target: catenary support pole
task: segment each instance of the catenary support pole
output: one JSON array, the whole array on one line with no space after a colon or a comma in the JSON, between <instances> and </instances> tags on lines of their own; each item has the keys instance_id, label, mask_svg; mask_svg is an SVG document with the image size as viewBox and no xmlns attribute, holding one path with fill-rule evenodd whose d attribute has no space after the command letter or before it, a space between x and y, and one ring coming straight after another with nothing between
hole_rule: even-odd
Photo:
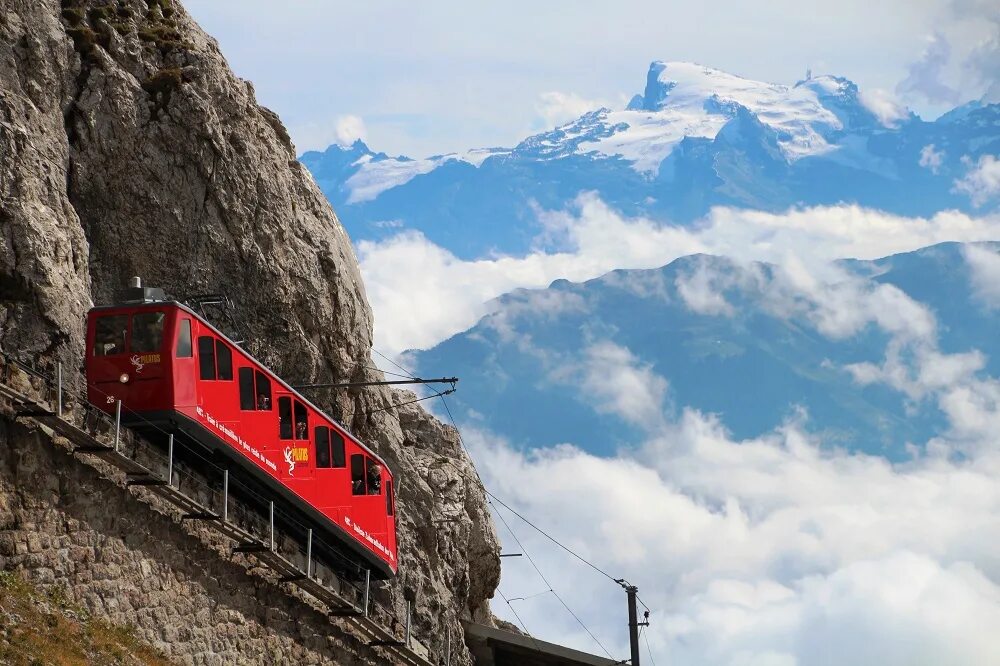
<instances>
[{"instance_id":1,"label":"catenary support pole","mask_svg":"<svg viewBox=\"0 0 1000 666\"><path fill-rule=\"evenodd\" d=\"M269 511L270 535L270 550L273 552L275 549L274 519L274 503L275 502L271 501Z\"/></svg>"},{"instance_id":2,"label":"catenary support pole","mask_svg":"<svg viewBox=\"0 0 1000 666\"><path fill-rule=\"evenodd\" d=\"M224 469L223 488L223 506L222 519L223 523L228 522L228 499L229 477L229 471Z\"/></svg>"},{"instance_id":3,"label":"catenary support pole","mask_svg":"<svg viewBox=\"0 0 1000 666\"><path fill-rule=\"evenodd\" d=\"M307 551L306 555L307 559L306 568L306 574L307 578L311 578L312 570L312 549L313 529L309 527L307 538Z\"/></svg>"},{"instance_id":4,"label":"catenary support pole","mask_svg":"<svg viewBox=\"0 0 1000 666\"><path fill-rule=\"evenodd\" d=\"M640 659L638 635L638 624L636 602L638 588L632 584L625 587L627 594L628 601L629 631L631 655L631 666L640 666Z\"/></svg>"},{"instance_id":5,"label":"catenary support pole","mask_svg":"<svg viewBox=\"0 0 1000 666\"><path fill-rule=\"evenodd\" d=\"M168 462L166 480L168 486L173 486L173 465L174 443L174 435L172 432L168 437Z\"/></svg>"},{"instance_id":6,"label":"catenary support pole","mask_svg":"<svg viewBox=\"0 0 1000 666\"><path fill-rule=\"evenodd\" d=\"M122 401L118 400L116 404L115 436L114 441L114 446L115 452L118 452L119 447L120 435L121 411Z\"/></svg>"},{"instance_id":7,"label":"catenary support pole","mask_svg":"<svg viewBox=\"0 0 1000 666\"><path fill-rule=\"evenodd\" d=\"M370 588L370 569L366 569L366 573L365 588L363 602L363 616L368 617L369 608Z\"/></svg>"},{"instance_id":8,"label":"catenary support pole","mask_svg":"<svg viewBox=\"0 0 1000 666\"><path fill-rule=\"evenodd\" d=\"M61 418L63 414L63 369L62 364L60 361L57 365L57 415Z\"/></svg>"}]
</instances>

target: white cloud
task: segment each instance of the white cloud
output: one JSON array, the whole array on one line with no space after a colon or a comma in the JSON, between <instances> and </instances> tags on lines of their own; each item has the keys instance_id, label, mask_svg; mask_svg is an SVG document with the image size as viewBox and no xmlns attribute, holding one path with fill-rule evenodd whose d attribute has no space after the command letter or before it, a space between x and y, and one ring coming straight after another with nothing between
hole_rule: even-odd
<instances>
[{"instance_id":1,"label":"white cloud","mask_svg":"<svg viewBox=\"0 0 1000 666\"><path fill-rule=\"evenodd\" d=\"M700 314L732 316L736 310L726 301L724 290L734 286L733 281L742 273L738 270L732 271L711 270L707 265L706 261L701 260L697 263L695 271L682 273L677 277L675 283L678 293L689 309Z\"/></svg>"},{"instance_id":2,"label":"white cloud","mask_svg":"<svg viewBox=\"0 0 1000 666\"><path fill-rule=\"evenodd\" d=\"M969 241L1000 239L1000 215L973 217L954 211L941 212L930 218L908 218L852 206L819 207L793 210L778 214L718 207L696 225L687 227L664 225L645 218L624 218L592 195L581 195L569 210L539 212L539 219L546 226L545 245L523 257L494 257L467 261L458 258L416 232L405 232L381 242L363 241L357 246L367 291L376 315L376 346L394 354L409 348L426 348L469 327L490 311L489 300L519 287L544 287L559 277L580 282L619 268L656 268L684 255L709 252L742 261L761 260L781 264L792 279L795 264L816 266L841 257L870 259L950 240ZM835 308L815 311L831 329L852 325L850 321L841 322ZM887 290L877 297L892 300L894 294Z\"/></svg>"},{"instance_id":3,"label":"white cloud","mask_svg":"<svg viewBox=\"0 0 1000 666\"><path fill-rule=\"evenodd\" d=\"M891 92L879 88L864 90L860 93L860 100L865 107L875 115L884 126L892 128L897 126L898 122L907 118L909 114L905 106L898 101Z\"/></svg>"},{"instance_id":4,"label":"white cloud","mask_svg":"<svg viewBox=\"0 0 1000 666\"><path fill-rule=\"evenodd\" d=\"M537 109L547 128L555 127L571 121L588 112L607 106L604 101L587 99L574 93L567 93L555 91L551 91L540 94Z\"/></svg>"},{"instance_id":5,"label":"white cloud","mask_svg":"<svg viewBox=\"0 0 1000 666\"><path fill-rule=\"evenodd\" d=\"M297 152L304 152L310 150L324 150L333 143L343 146L349 146L356 140L365 140L367 135L365 124L361 117L354 115L342 115L337 117L331 122L327 120L319 121L314 120L300 123L289 123L288 128Z\"/></svg>"},{"instance_id":6,"label":"white cloud","mask_svg":"<svg viewBox=\"0 0 1000 666\"><path fill-rule=\"evenodd\" d=\"M962 159L969 169L964 177L955 181L955 191L961 192L969 196L974 206L980 207L1000 194L1000 161L993 155L983 154L976 163L968 159Z\"/></svg>"},{"instance_id":7,"label":"white cloud","mask_svg":"<svg viewBox=\"0 0 1000 666\"><path fill-rule=\"evenodd\" d=\"M924 99L931 103L957 104L961 97L958 91L946 82L946 69L951 59L951 46L945 35L940 32L927 37L927 44L919 60L910 65L907 77L897 85L897 91L901 94Z\"/></svg>"},{"instance_id":8,"label":"white cloud","mask_svg":"<svg viewBox=\"0 0 1000 666\"><path fill-rule=\"evenodd\" d=\"M586 347L579 362L561 364L549 374L552 379L566 383L578 383L580 391L599 412L615 414L627 422L648 430L660 427L664 419L663 409L668 387L667 380L653 372L649 365L643 363L628 349L608 341L599 341Z\"/></svg>"},{"instance_id":9,"label":"white cloud","mask_svg":"<svg viewBox=\"0 0 1000 666\"><path fill-rule=\"evenodd\" d=\"M335 128L335 134L336 142L343 146L349 146L358 140L364 141L367 135L365 124L361 117L354 115L344 115L337 118Z\"/></svg>"},{"instance_id":10,"label":"white cloud","mask_svg":"<svg viewBox=\"0 0 1000 666\"><path fill-rule=\"evenodd\" d=\"M611 411L649 425L644 439L605 459L566 444L527 452L489 432L466 429L465 435L488 488L602 570L640 585L641 598L654 610L646 635L656 659L676 664L896 664L987 663L1000 651L1000 636L992 629L1000 618L1000 562L993 545L1000 536L1000 448L1000 380L980 376L987 360L977 349L950 355L938 349L933 313L894 288L871 287L822 264L792 262L773 271L749 270L730 279L731 288L773 294L774 308L799 315L824 335L837 337L871 324L891 335L883 366L867 366L868 380L887 383L914 400L914 413L940 407L948 422L946 433L913 450L911 460L893 463L877 455L846 451L808 432L808 414L800 413L761 437L734 441L719 417L684 407L675 421L664 417L667 385L631 351L607 342L593 342L579 352L578 362L595 382L581 391L597 412ZM617 659L628 653L619 611L624 612L622 590L572 559L501 508L500 537L510 541L507 524L552 585ZM520 618L540 637L601 653L556 599L544 596L515 603ZM508 561L500 587L506 596L527 596L543 585L532 568ZM705 284L717 284L715 271L742 270L727 259L701 261ZM513 621L511 612L495 602L493 611Z\"/></svg>"},{"instance_id":11,"label":"white cloud","mask_svg":"<svg viewBox=\"0 0 1000 666\"><path fill-rule=\"evenodd\" d=\"M657 660L668 658L673 664L816 663L926 664L987 662L1000 648L1000 638L992 628L1000 615L1000 564L992 546L1000 536L1000 489L994 480L1000 461L994 446L960 463L932 455L894 466L881 458L828 449L793 422L755 440L733 441L714 418L686 409L677 423L666 425L631 457L599 458L567 445L523 453L485 432L465 432L487 487L600 568L639 584L641 597L653 610L648 637ZM617 659L628 653L620 615L624 610L624 595L614 584L581 566L503 510L498 509L545 576ZM518 614L538 636L601 652L555 600L544 598L517 604ZM509 597L535 592L542 584L530 567L507 563L500 589ZM513 621L509 611L496 602L494 611ZM511 539L500 522L501 538Z\"/></svg>"},{"instance_id":12,"label":"white cloud","mask_svg":"<svg viewBox=\"0 0 1000 666\"><path fill-rule=\"evenodd\" d=\"M974 293L988 308L995 309L1000 308L1000 255L995 250L988 247L976 245L969 245L964 248L964 256L969 267Z\"/></svg>"},{"instance_id":13,"label":"white cloud","mask_svg":"<svg viewBox=\"0 0 1000 666\"><path fill-rule=\"evenodd\" d=\"M921 149L919 164L922 167L930 169L932 173L937 174L942 164L945 154L943 150L940 151L936 150L934 144L928 144Z\"/></svg>"}]
</instances>

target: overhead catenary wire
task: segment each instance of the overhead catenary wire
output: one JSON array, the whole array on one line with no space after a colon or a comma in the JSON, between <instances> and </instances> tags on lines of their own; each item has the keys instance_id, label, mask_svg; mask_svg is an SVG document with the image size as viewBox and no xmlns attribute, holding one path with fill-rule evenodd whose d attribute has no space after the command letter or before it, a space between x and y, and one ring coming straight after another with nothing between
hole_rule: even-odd
<instances>
[{"instance_id":1,"label":"overhead catenary wire","mask_svg":"<svg viewBox=\"0 0 1000 666\"><path fill-rule=\"evenodd\" d=\"M455 392L455 389L450 389L446 391L435 393L434 394L395 404L376 409L356 412L351 412L344 415L344 418L359 416L366 416L411 404L412 404L438 397L442 397Z\"/></svg>"},{"instance_id":2,"label":"overhead catenary wire","mask_svg":"<svg viewBox=\"0 0 1000 666\"><path fill-rule=\"evenodd\" d=\"M527 637L531 640L535 647L539 652L543 652L541 648L534 636L528 630L526 625L517 612L510 603L501 590L497 588L498 593L510 609L516 619Z\"/></svg>"},{"instance_id":3,"label":"overhead catenary wire","mask_svg":"<svg viewBox=\"0 0 1000 666\"><path fill-rule=\"evenodd\" d=\"M615 582L621 584L621 580L615 578L599 567L577 553L528 519L486 488L477 470L473 467L476 477L487 496L563 550L598 573ZM466 445L445 397L445 396L456 391L450 390L372 410L352 413L345 416L370 415L437 397L441 399L452 425L456 430L462 447L471 458L471 454ZM550 591L610 658L610 653L571 609L557 592L553 589L501 514L497 511L497 515L528 557L536 571L550 589L546 593ZM400 365L372 347L374 352L401 370L406 371ZM156 429L164 433L162 429L150 423ZM648 606L640 600L643 606L648 610ZM405 376L415 379L412 375L406 374ZM143 421L147 420L136 414Z\"/></svg>"},{"instance_id":4,"label":"overhead catenary wire","mask_svg":"<svg viewBox=\"0 0 1000 666\"><path fill-rule=\"evenodd\" d=\"M614 658L604 645L596 637L555 590L546 578L500 512L496 510L496 515L504 525L543 581L552 593L598 645L610 658ZM529 521L523 516L497 497L486 488L477 470L473 467L477 479L487 496L501 505L564 550L611 580L618 582L614 578L573 551ZM462 447L471 460L472 456L466 445L452 413L446 399L442 395L441 399L452 425L455 429Z\"/></svg>"},{"instance_id":5,"label":"overhead catenary wire","mask_svg":"<svg viewBox=\"0 0 1000 666\"><path fill-rule=\"evenodd\" d=\"M390 363L402 372L403 372L405 376L411 379L416 379L413 375L409 374L408 370L392 359L378 351L375 347L371 347L371 350L379 356Z\"/></svg>"},{"instance_id":6,"label":"overhead catenary wire","mask_svg":"<svg viewBox=\"0 0 1000 666\"><path fill-rule=\"evenodd\" d=\"M496 514L517 544L522 550L536 572L551 592L577 622L595 642L610 658L614 658L607 649L579 617L568 605L556 591L548 580L541 571L535 562L501 514L497 510Z\"/></svg>"},{"instance_id":7,"label":"overhead catenary wire","mask_svg":"<svg viewBox=\"0 0 1000 666\"><path fill-rule=\"evenodd\" d=\"M643 635L642 631L646 627L642 627L640 630L640 635L642 636L647 649L647 653L650 659L651 666L655 666L655 660L652 653L651 649L649 645L648 637L648 633L644 634Z\"/></svg>"}]
</instances>

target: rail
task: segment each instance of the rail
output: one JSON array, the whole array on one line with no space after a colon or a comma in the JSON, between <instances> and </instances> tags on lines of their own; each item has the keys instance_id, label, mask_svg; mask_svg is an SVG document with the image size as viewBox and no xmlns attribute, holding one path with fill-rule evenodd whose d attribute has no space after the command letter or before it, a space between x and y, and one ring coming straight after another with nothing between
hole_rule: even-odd
<instances>
[{"instance_id":1,"label":"rail","mask_svg":"<svg viewBox=\"0 0 1000 666\"><path fill-rule=\"evenodd\" d=\"M267 499L267 517L232 494L229 487L240 482L206 459L201 469L181 461L177 455L180 444L169 433L166 451L121 424L122 403L117 401L114 418L90 405L85 396L66 389L61 363L52 368L43 368L0 352L0 395L15 408L15 418L29 418L70 442L73 454L105 462L124 474L126 487L137 489L134 495L149 504L151 496L163 499L179 511L181 520L200 521L217 535L233 543L231 549L270 569L276 576L276 583L291 585L326 606L328 617L338 619L369 646L390 652L398 663L410 666L434 666L451 663L451 634L448 632L436 652L412 635L412 607L408 600L404 618L373 598L369 571L363 585L338 575L331 564L341 569L357 564L328 555L328 562L312 557L315 549L336 553L283 505ZM304 544L294 535L276 528L276 524L294 525L306 536ZM213 468L221 474L221 488L208 477ZM241 487L242 493L253 495L252 489ZM104 472L87 459L86 463Z\"/></svg>"}]
</instances>

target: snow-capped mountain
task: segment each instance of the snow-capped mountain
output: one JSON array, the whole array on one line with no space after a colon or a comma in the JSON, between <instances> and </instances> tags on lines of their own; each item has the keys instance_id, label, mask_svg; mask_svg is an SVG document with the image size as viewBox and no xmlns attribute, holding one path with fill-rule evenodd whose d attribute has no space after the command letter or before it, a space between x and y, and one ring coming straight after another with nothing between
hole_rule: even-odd
<instances>
[{"instance_id":1,"label":"snow-capped mountain","mask_svg":"<svg viewBox=\"0 0 1000 666\"><path fill-rule=\"evenodd\" d=\"M643 94L635 96L624 110L597 109L561 127L529 137L511 149L493 148L415 159L374 152L361 142L306 154L301 158L330 199L355 240L379 238L403 228L415 229L462 257L474 257L490 251L521 253L537 235L537 209L559 209L582 191L596 191L607 203L624 213L683 223L700 217L713 205L727 205L779 211L791 206L852 202L906 215L925 215L947 208L970 210L996 205L996 201L973 196L959 185L985 156L1000 155L1000 105L971 102L930 123L908 112L871 102L850 80L832 76L812 77L789 86L754 81L696 64L655 62L650 66Z\"/></svg>"}]
</instances>

